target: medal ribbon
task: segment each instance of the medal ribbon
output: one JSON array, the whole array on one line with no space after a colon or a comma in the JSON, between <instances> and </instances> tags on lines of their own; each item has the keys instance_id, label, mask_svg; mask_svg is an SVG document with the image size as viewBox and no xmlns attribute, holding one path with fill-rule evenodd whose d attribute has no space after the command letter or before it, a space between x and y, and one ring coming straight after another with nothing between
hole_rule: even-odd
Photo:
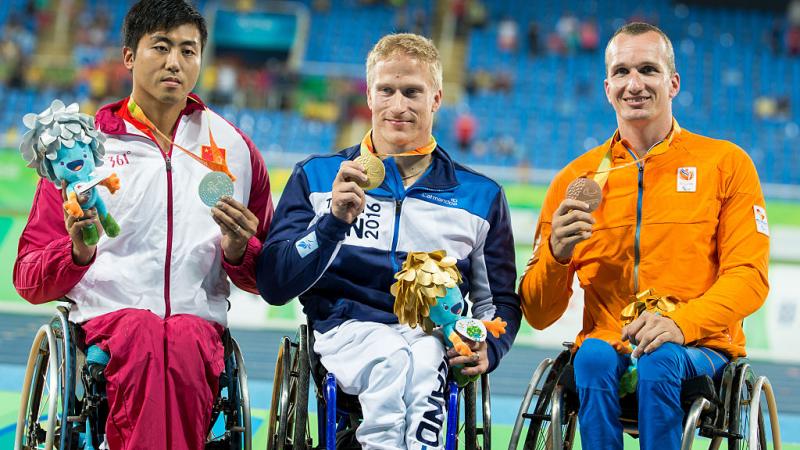
<instances>
[{"instance_id":1,"label":"medal ribbon","mask_svg":"<svg viewBox=\"0 0 800 450\"><path fill-rule=\"evenodd\" d=\"M386 153L378 153L374 148L371 136L373 130L369 130L363 139L360 146L361 154L368 152L376 156L390 156L394 157L403 156L419 156L431 154L434 151L438 144L433 136L431 136L428 144L412 150L399 153L390 154Z\"/></svg>"},{"instance_id":2,"label":"medal ribbon","mask_svg":"<svg viewBox=\"0 0 800 450\"><path fill-rule=\"evenodd\" d=\"M603 189L608 179L610 172L617 170L623 169L647 160L654 155L649 153L643 157L635 160L615 167L611 167L613 141L609 146L608 150L595 171L586 171L577 178L584 178L592 175L595 182L600 186L601 190Z\"/></svg>"},{"instance_id":3,"label":"medal ribbon","mask_svg":"<svg viewBox=\"0 0 800 450\"><path fill-rule=\"evenodd\" d=\"M669 313L675 310L678 304L678 300L674 297L670 295L662 295L658 294L652 289L648 289L638 293L634 296L633 301L624 308L620 314L620 318L625 326L632 322L642 314L645 310L656 314Z\"/></svg>"},{"instance_id":4,"label":"medal ribbon","mask_svg":"<svg viewBox=\"0 0 800 450\"><path fill-rule=\"evenodd\" d=\"M127 106L130 116L146 127L150 132L158 135L163 139L169 142L172 146L176 147L201 164L213 171L218 171L226 174L233 182L237 178L229 171L224 150L217 146L213 137L209 120L209 136L211 159L210 161L197 155L175 142L158 129L147 117L144 112L135 102L132 97L129 97ZM203 104L204 114L208 114L208 108ZM193 97L187 97L188 100L198 102Z\"/></svg>"},{"instance_id":5,"label":"medal ribbon","mask_svg":"<svg viewBox=\"0 0 800 450\"><path fill-rule=\"evenodd\" d=\"M584 172L579 178L586 177L594 174L593 178L598 184L602 190L606 183L610 172L626 168L636 164L643 163L652 156L660 153L652 153L651 150L664 142L670 143L674 137L676 132L680 132L680 126L677 121L673 118L673 125L667 137L652 146L648 151L645 156L615 167L611 167L612 157L612 150L614 145L618 140L616 133L614 138L612 138L607 151L596 170Z\"/></svg>"}]
</instances>

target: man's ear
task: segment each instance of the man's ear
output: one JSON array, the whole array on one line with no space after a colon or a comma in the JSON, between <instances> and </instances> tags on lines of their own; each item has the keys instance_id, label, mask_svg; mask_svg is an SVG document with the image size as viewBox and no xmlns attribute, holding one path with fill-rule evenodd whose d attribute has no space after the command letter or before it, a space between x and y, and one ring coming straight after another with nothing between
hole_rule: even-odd
<instances>
[{"instance_id":1,"label":"man's ear","mask_svg":"<svg viewBox=\"0 0 800 450\"><path fill-rule=\"evenodd\" d=\"M432 112L437 112L441 105L443 96L443 91L444 90L440 89L434 94L434 99L432 107Z\"/></svg>"},{"instance_id":2,"label":"man's ear","mask_svg":"<svg viewBox=\"0 0 800 450\"><path fill-rule=\"evenodd\" d=\"M135 57L135 51L128 46L122 48L123 63L128 70L132 70L133 68Z\"/></svg>"}]
</instances>

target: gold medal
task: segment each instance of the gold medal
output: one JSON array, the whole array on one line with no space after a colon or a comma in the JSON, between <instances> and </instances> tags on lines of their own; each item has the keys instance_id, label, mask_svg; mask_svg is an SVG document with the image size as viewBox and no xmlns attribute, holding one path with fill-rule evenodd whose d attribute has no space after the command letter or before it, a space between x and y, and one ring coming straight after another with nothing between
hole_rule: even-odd
<instances>
[{"instance_id":1,"label":"gold medal","mask_svg":"<svg viewBox=\"0 0 800 450\"><path fill-rule=\"evenodd\" d=\"M366 183L357 183L361 187L366 190L374 189L381 185L385 177L385 168L381 159L370 153L363 153L354 160L359 163L364 167L368 179Z\"/></svg>"},{"instance_id":2,"label":"gold medal","mask_svg":"<svg viewBox=\"0 0 800 450\"><path fill-rule=\"evenodd\" d=\"M602 190L599 184L590 178L580 177L569 184L566 194L566 198L582 201L589 205L589 212L593 212L598 207L602 200Z\"/></svg>"}]
</instances>

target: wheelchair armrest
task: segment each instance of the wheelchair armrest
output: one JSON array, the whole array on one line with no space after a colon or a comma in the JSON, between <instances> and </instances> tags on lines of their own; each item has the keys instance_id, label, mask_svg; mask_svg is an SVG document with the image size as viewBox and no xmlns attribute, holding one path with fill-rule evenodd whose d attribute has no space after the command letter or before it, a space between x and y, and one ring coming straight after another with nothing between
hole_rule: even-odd
<instances>
[{"instance_id":1,"label":"wheelchair armrest","mask_svg":"<svg viewBox=\"0 0 800 450\"><path fill-rule=\"evenodd\" d=\"M701 397L705 398L716 406L722 406L718 397L716 388L712 379L708 375L703 375L694 378L688 379L682 382L681 391L681 402L685 409L688 409L697 398Z\"/></svg>"}]
</instances>

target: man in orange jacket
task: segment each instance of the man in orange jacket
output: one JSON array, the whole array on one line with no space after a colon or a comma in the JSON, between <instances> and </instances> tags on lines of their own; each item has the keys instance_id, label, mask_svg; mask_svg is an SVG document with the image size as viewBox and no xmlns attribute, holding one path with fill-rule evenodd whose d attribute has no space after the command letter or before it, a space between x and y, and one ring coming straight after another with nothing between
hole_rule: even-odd
<instances>
[{"instance_id":1,"label":"man in orange jacket","mask_svg":"<svg viewBox=\"0 0 800 450\"><path fill-rule=\"evenodd\" d=\"M681 88L671 43L662 31L649 24L633 23L618 29L606 48L605 94L616 112L618 130L607 142L577 158L558 174L548 190L538 223L533 254L519 287L524 315L533 328L544 329L558 319L567 307L575 273L584 291L585 310L574 363L580 402L579 421L584 448L623 449L618 396L620 379L633 358L638 359L639 427L642 449L679 449L683 413L680 403L680 381L699 375L719 376L728 359L745 355L742 320L761 306L768 293L769 232L763 195L754 165L745 152L734 144L701 136L680 128L672 113L671 103ZM602 189L603 200L594 212L585 202L565 197L569 183L583 175L596 180ZM639 306L649 309L638 315L630 313ZM657 292L663 302L652 301Z\"/></svg>"}]
</instances>

